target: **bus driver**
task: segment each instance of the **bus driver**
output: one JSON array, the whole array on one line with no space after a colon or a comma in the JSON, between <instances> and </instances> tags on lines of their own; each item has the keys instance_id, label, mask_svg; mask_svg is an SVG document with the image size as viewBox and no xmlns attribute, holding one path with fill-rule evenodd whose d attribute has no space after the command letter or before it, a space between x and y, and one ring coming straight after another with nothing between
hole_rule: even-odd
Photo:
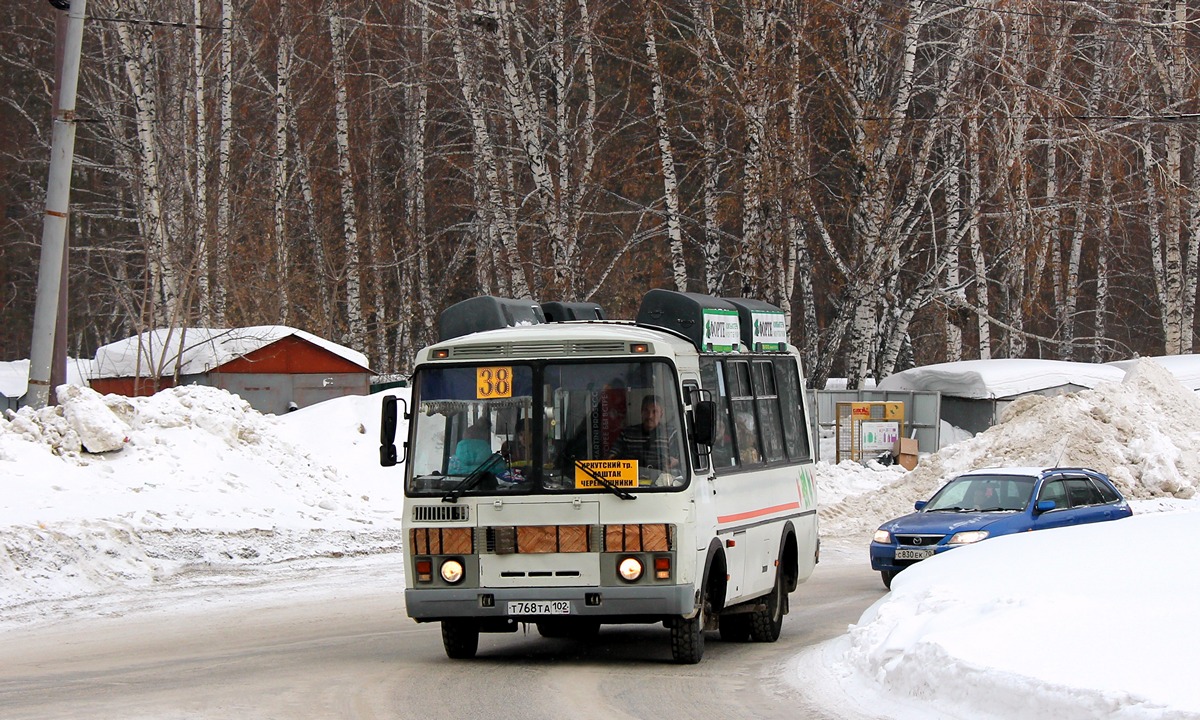
<instances>
[{"instance_id":1,"label":"bus driver","mask_svg":"<svg viewBox=\"0 0 1200 720\"><path fill-rule=\"evenodd\" d=\"M641 424L624 427L609 453L609 459L632 459L638 461L639 477L662 480L660 473L681 473L680 459L676 454L678 446L678 431L663 423L664 409L660 399L655 395L647 395L641 403Z\"/></svg>"}]
</instances>

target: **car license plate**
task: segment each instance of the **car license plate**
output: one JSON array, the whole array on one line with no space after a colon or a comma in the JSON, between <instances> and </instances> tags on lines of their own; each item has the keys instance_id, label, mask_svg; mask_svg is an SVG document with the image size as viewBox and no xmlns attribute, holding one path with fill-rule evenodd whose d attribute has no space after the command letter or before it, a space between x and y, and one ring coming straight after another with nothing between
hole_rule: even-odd
<instances>
[{"instance_id":1,"label":"car license plate","mask_svg":"<svg viewBox=\"0 0 1200 720\"><path fill-rule=\"evenodd\" d=\"M897 548L895 555L895 559L900 560L922 560L934 555L934 548Z\"/></svg>"},{"instance_id":2,"label":"car license plate","mask_svg":"<svg viewBox=\"0 0 1200 720\"><path fill-rule=\"evenodd\" d=\"M571 614L571 604L569 600L557 600L553 601L509 601L508 606L508 615L566 615Z\"/></svg>"}]
</instances>

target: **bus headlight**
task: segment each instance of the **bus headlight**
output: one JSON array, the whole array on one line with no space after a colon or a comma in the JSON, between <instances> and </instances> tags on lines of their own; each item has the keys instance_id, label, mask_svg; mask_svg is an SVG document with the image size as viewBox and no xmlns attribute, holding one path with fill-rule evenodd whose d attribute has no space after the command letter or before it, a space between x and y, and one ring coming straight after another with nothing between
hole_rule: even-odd
<instances>
[{"instance_id":1,"label":"bus headlight","mask_svg":"<svg viewBox=\"0 0 1200 720\"><path fill-rule=\"evenodd\" d=\"M642 563L638 558L632 557L626 557L620 561L618 568L618 572L622 579L628 582L633 582L638 580L642 576L644 568Z\"/></svg>"},{"instance_id":2,"label":"bus headlight","mask_svg":"<svg viewBox=\"0 0 1200 720\"><path fill-rule=\"evenodd\" d=\"M443 562L440 569L440 573L443 580L450 584L455 584L461 581L464 575L464 569L461 562L455 559L451 559Z\"/></svg>"}]
</instances>

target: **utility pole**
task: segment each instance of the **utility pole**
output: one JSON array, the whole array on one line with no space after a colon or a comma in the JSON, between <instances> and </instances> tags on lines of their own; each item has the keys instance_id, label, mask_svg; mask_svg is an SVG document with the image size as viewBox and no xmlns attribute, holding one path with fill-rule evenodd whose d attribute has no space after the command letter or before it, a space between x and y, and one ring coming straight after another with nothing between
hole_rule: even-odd
<instances>
[{"instance_id":1,"label":"utility pole","mask_svg":"<svg viewBox=\"0 0 1200 720\"><path fill-rule=\"evenodd\" d=\"M58 322L61 288L64 277L66 237L75 137L75 106L82 46L82 36L87 0L70 0L63 52L61 79L53 122L51 157L49 170L30 361L28 388L21 405L38 409L45 407L49 398L56 329ZM50 0L56 8L63 9L63 0Z\"/></svg>"}]
</instances>

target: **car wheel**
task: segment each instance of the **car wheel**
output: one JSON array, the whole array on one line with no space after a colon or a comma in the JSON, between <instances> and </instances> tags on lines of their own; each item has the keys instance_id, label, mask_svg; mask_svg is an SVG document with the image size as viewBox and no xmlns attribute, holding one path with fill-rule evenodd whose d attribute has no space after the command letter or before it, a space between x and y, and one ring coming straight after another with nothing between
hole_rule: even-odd
<instances>
[{"instance_id":1,"label":"car wheel","mask_svg":"<svg viewBox=\"0 0 1200 720\"><path fill-rule=\"evenodd\" d=\"M765 596L762 609L749 614L751 619L750 625L751 637L758 642L775 642L779 637L782 626L786 600L782 572L777 572L774 586L770 594Z\"/></svg>"},{"instance_id":2,"label":"car wheel","mask_svg":"<svg viewBox=\"0 0 1200 720\"><path fill-rule=\"evenodd\" d=\"M882 581L885 587L890 591L891 584L893 579L896 574L896 571L885 571L881 571L881 575Z\"/></svg>"},{"instance_id":3,"label":"car wheel","mask_svg":"<svg viewBox=\"0 0 1200 720\"><path fill-rule=\"evenodd\" d=\"M451 620L443 620L441 624L443 644L447 656L452 659L470 659L475 657L477 651L480 631L477 623L473 620L461 619L453 619Z\"/></svg>"}]
</instances>

